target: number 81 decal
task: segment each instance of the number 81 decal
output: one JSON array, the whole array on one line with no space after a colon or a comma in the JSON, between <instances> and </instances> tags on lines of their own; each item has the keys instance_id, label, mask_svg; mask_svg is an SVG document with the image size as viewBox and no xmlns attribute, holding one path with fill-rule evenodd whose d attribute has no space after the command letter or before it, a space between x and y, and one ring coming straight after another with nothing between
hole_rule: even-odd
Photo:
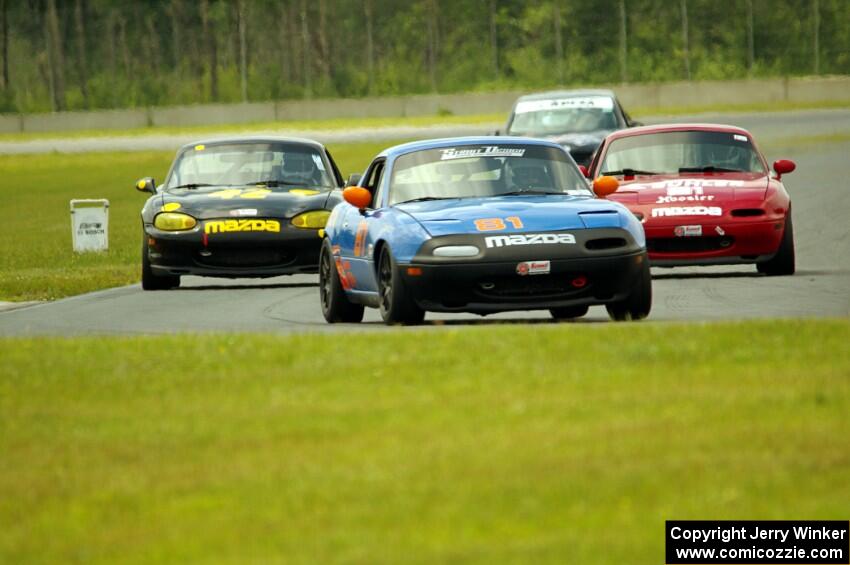
<instances>
[{"instance_id":1,"label":"number 81 decal","mask_svg":"<svg viewBox=\"0 0 850 565\"><path fill-rule=\"evenodd\" d=\"M514 229L522 229L523 224L520 218L516 216L503 218L487 218L475 220L474 224L478 231L499 231L507 229L507 223L511 224Z\"/></svg>"}]
</instances>

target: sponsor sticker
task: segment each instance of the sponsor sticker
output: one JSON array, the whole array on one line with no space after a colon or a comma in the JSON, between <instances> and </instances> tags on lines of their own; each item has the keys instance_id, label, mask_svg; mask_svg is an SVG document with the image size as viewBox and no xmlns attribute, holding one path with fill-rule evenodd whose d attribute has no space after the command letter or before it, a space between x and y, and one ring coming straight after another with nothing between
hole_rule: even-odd
<instances>
[{"instance_id":1,"label":"sponsor sticker","mask_svg":"<svg viewBox=\"0 0 850 565\"><path fill-rule=\"evenodd\" d=\"M551 264L549 260L543 261L534 261L520 262L517 266L516 271L518 275L524 276L528 275L549 274L551 270Z\"/></svg>"},{"instance_id":2,"label":"sponsor sticker","mask_svg":"<svg viewBox=\"0 0 850 565\"><path fill-rule=\"evenodd\" d=\"M528 113L540 111L567 108L593 108L609 110L613 108L613 101L610 97L602 96L593 96L591 97L581 97L558 99L534 100L523 101L518 103L515 109L516 114Z\"/></svg>"},{"instance_id":3,"label":"sponsor sticker","mask_svg":"<svg viewBox=\"0 0 850 565\"><path fill-rule=\"evenodd\" d=\"M244 208L232 210L228 213L232 216L239 217L246 217L257 216L259 210L250 208Z\"/></svg>"},{"instance_id":4,"label":"sponsor sticker","mask_svg":"<svg viewBox=\"0 0 850 565\"><path fill-rule=\"evenodd\" d=\"M738 141L747 142L748 140L748 138L746 136L738 134L734 134L733 137L734 140Z\"/></svg>"},{"instance_id":5,"label":"sponsor sticker","mask_svg":"<svg viewBox=\"0 0 850 565\"><path fill-rule=\"evenodd\" d=\"M485 244L487 248L498 248L519 245L535 245L558 244L575 244L576 242L574 235L567 233L562 233L558 234L552 233L540 233L536 234L523 234L501 235L491 236L485 237Z\"/></svg>"},{"instance_id":6,"label":"sponsor sticker","mask_svg":"<svg viewBox=\"0 0 850 565\"><path fill-rule=\"evenodd\" d=\"M678 237L698 237L702 236L702 225L684 225L680 226L676 226L674 229L674 235Z\"/></svg>"},{"instance_id":7,"label":"sponsor sticker","mask_svg":"<svg viewBox=\"0 0 850 565\"><path fill-rule=\"evenodd\" d=\"M659 196L656 203L661 204L679 202L708 201L714 200L714 195L705 195L703 186L684 185L686 186L667 186L667 196Z\"/></svg>"},{"instance_id":8,"label":"sponsor sticker","mask_svg":"<svg viewBox=\"0 0 850 565\"><path fill-rule=\"evenodd\" d=\"M209 234L238 232L280 232L280 223L276 220L253 220L245 219L237 220L222 220L206 221L204 228L204 233Z\"/></svg>"},{"instance_id":9,"label":"sponsor sticker","mask_svg":"<svg viewBox=\"0 0 850 565\"><path fill-rule=\"evenodd\" d=\"M226 189L208 194L209 198L218 198L227 200L236 198L247 199L264 199L267 195L271 193L271 190L264 188L257 189Z\"/></svg>"},{"instance_id":10,"label":"sponsor sticker","mask_svg":"<svg viewBox=\"0 0 850 565\"><path fill-rule=\"evenodd\" d=\"M495 146L482 146L484 147L466 148L450 148L441 150L441 160L448 160L478 157L522 157L527 149L521 148L510 148Z\"/></svg>"},{"instance_id":11,"label":"sponsor sticker","mask_svg":"<svg viewBox=\"0 0 850 565\"><path fill-rule=\"evenodd\" d=\"M102 222L83 222L79 224L77 231L78 235L101 235L105 233Z\"/></svg>"},{"instance_id":12,"label":"sponsor sticker","mask_svg":"<svg viewBox=\"0 0 850 565\"><path fill-rule=\"evenodd\" d=\"M652 217L665 217L688 216L722 216L722 209L719 207L695 206L691 206L689 207L675 207L653 208L651 212Z\"/></svg>"},{"instance_id":13,"label":"sponsor sticker","mask_svg":"<svg viewBox=\"0 0 850 565\"><path fill-rule=\"evenodd\" d=\"M739 187L744 186L744 181L739 180L717 179L674 179L649 183L635 183L627 185L630 190L657 189L666 189L682 187L701 188L716 188Z\"/></svg>"}]
</instances>

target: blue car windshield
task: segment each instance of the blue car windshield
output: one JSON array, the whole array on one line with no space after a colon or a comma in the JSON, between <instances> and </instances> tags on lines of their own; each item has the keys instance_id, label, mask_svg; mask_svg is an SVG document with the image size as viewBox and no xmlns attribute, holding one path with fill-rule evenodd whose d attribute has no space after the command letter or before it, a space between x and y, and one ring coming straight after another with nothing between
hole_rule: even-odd
<instances>
[{"instance_id":1,"label":"blue car windshield","mask_svg":"<svg viewBox=\"0 0 850 565\"><path fill-rule=\"evenodd\" d=\"M579 196L592 196L586 180L576 166L562 149L543 145L494 144L462 145L423 150L403 155L395 161L389 187L389 205L418 199L488 197L511 194L565 194Z\"/></svg>"}]
</instances>

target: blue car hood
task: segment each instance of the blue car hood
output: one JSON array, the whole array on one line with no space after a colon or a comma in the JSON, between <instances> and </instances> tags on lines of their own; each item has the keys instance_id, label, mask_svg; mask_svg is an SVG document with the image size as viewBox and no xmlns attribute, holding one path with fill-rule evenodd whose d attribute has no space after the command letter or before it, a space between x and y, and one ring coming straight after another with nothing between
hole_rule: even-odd
<instances>
[{"instance_id":1,"label":"blue car hood","mask_svg":"<svg viewBox=\"0 0 850 565\"><path fill-rule=\"evenodd\" d=\"M588 197L563 195L537 195L533 196L510 196L427 201L402 204L395 206L415 218L433 237L456 234L479 232L474 220L499 218L506 222L505 232L531 232L579 229L598 226L597 219L606 219L605 224L618 227L622 224L619 213L621 205L605 200ZM508 218L514 216L519 218L523 228L516 228Z\"/></svg>"}]
</instances>

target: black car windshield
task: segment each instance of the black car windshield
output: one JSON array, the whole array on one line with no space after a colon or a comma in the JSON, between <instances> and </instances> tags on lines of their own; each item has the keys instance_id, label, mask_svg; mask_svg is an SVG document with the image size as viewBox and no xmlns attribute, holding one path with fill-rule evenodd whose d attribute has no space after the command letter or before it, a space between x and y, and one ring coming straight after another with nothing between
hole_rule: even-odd
<instances>
[{"instance_id":1,"label":"black car windshield","mask_svg":"<svg viewBox=\"0 0 850 565\"><path fill-rule=\"evenodd\" d=\"M274 191L287 191L301 187L318 188L330 188L334 186L333 175L317 149L304 145L280 143L236 143L232 144L198 145L183 152L178 158L166 183L166 188L186 187L263 185Z\"/></svg>"},{"instance_id":2,"label":"black car windshield","mask_svg":"<svg viewBox=\"0 0 850 565\"><path fill-rule=\"evenodd\" d=\"M748 172L765 173L764 163L752 144L748 136L730 132L706 131L675 131L623 137L612 142L607 151L600 169L603 174L620 174L631 169L637 171L646 171L655 174L667 174L713 172Z\"/></svg>"},{"instance_id":3,"label":"black car windshield","mask_svg":"<svg viewBox=\"0 0 850 565\"><path fill-rule=\"evenodd\" d=\"M389 188L389 204L425 199L485 197L504 195L545 194L592 196L585 179L564 151L559 148L536 145L501 144L463 145L424 150L402 155L395 161Z\"/></svg>"},{"instance_id":4,"label":"black car windshield","mask_svg":"<svg viewBox=\"0 0 850 565\"><path fill-rule=\"evenodd\" d=\"M558 99L519 101L514 110L514 116L507 133L511 135L540 136L547 136L572 133L580 133L601 130L613 130L619 128L613 98L606 96L590 96Z\"/></svg>"}]
</instances>

